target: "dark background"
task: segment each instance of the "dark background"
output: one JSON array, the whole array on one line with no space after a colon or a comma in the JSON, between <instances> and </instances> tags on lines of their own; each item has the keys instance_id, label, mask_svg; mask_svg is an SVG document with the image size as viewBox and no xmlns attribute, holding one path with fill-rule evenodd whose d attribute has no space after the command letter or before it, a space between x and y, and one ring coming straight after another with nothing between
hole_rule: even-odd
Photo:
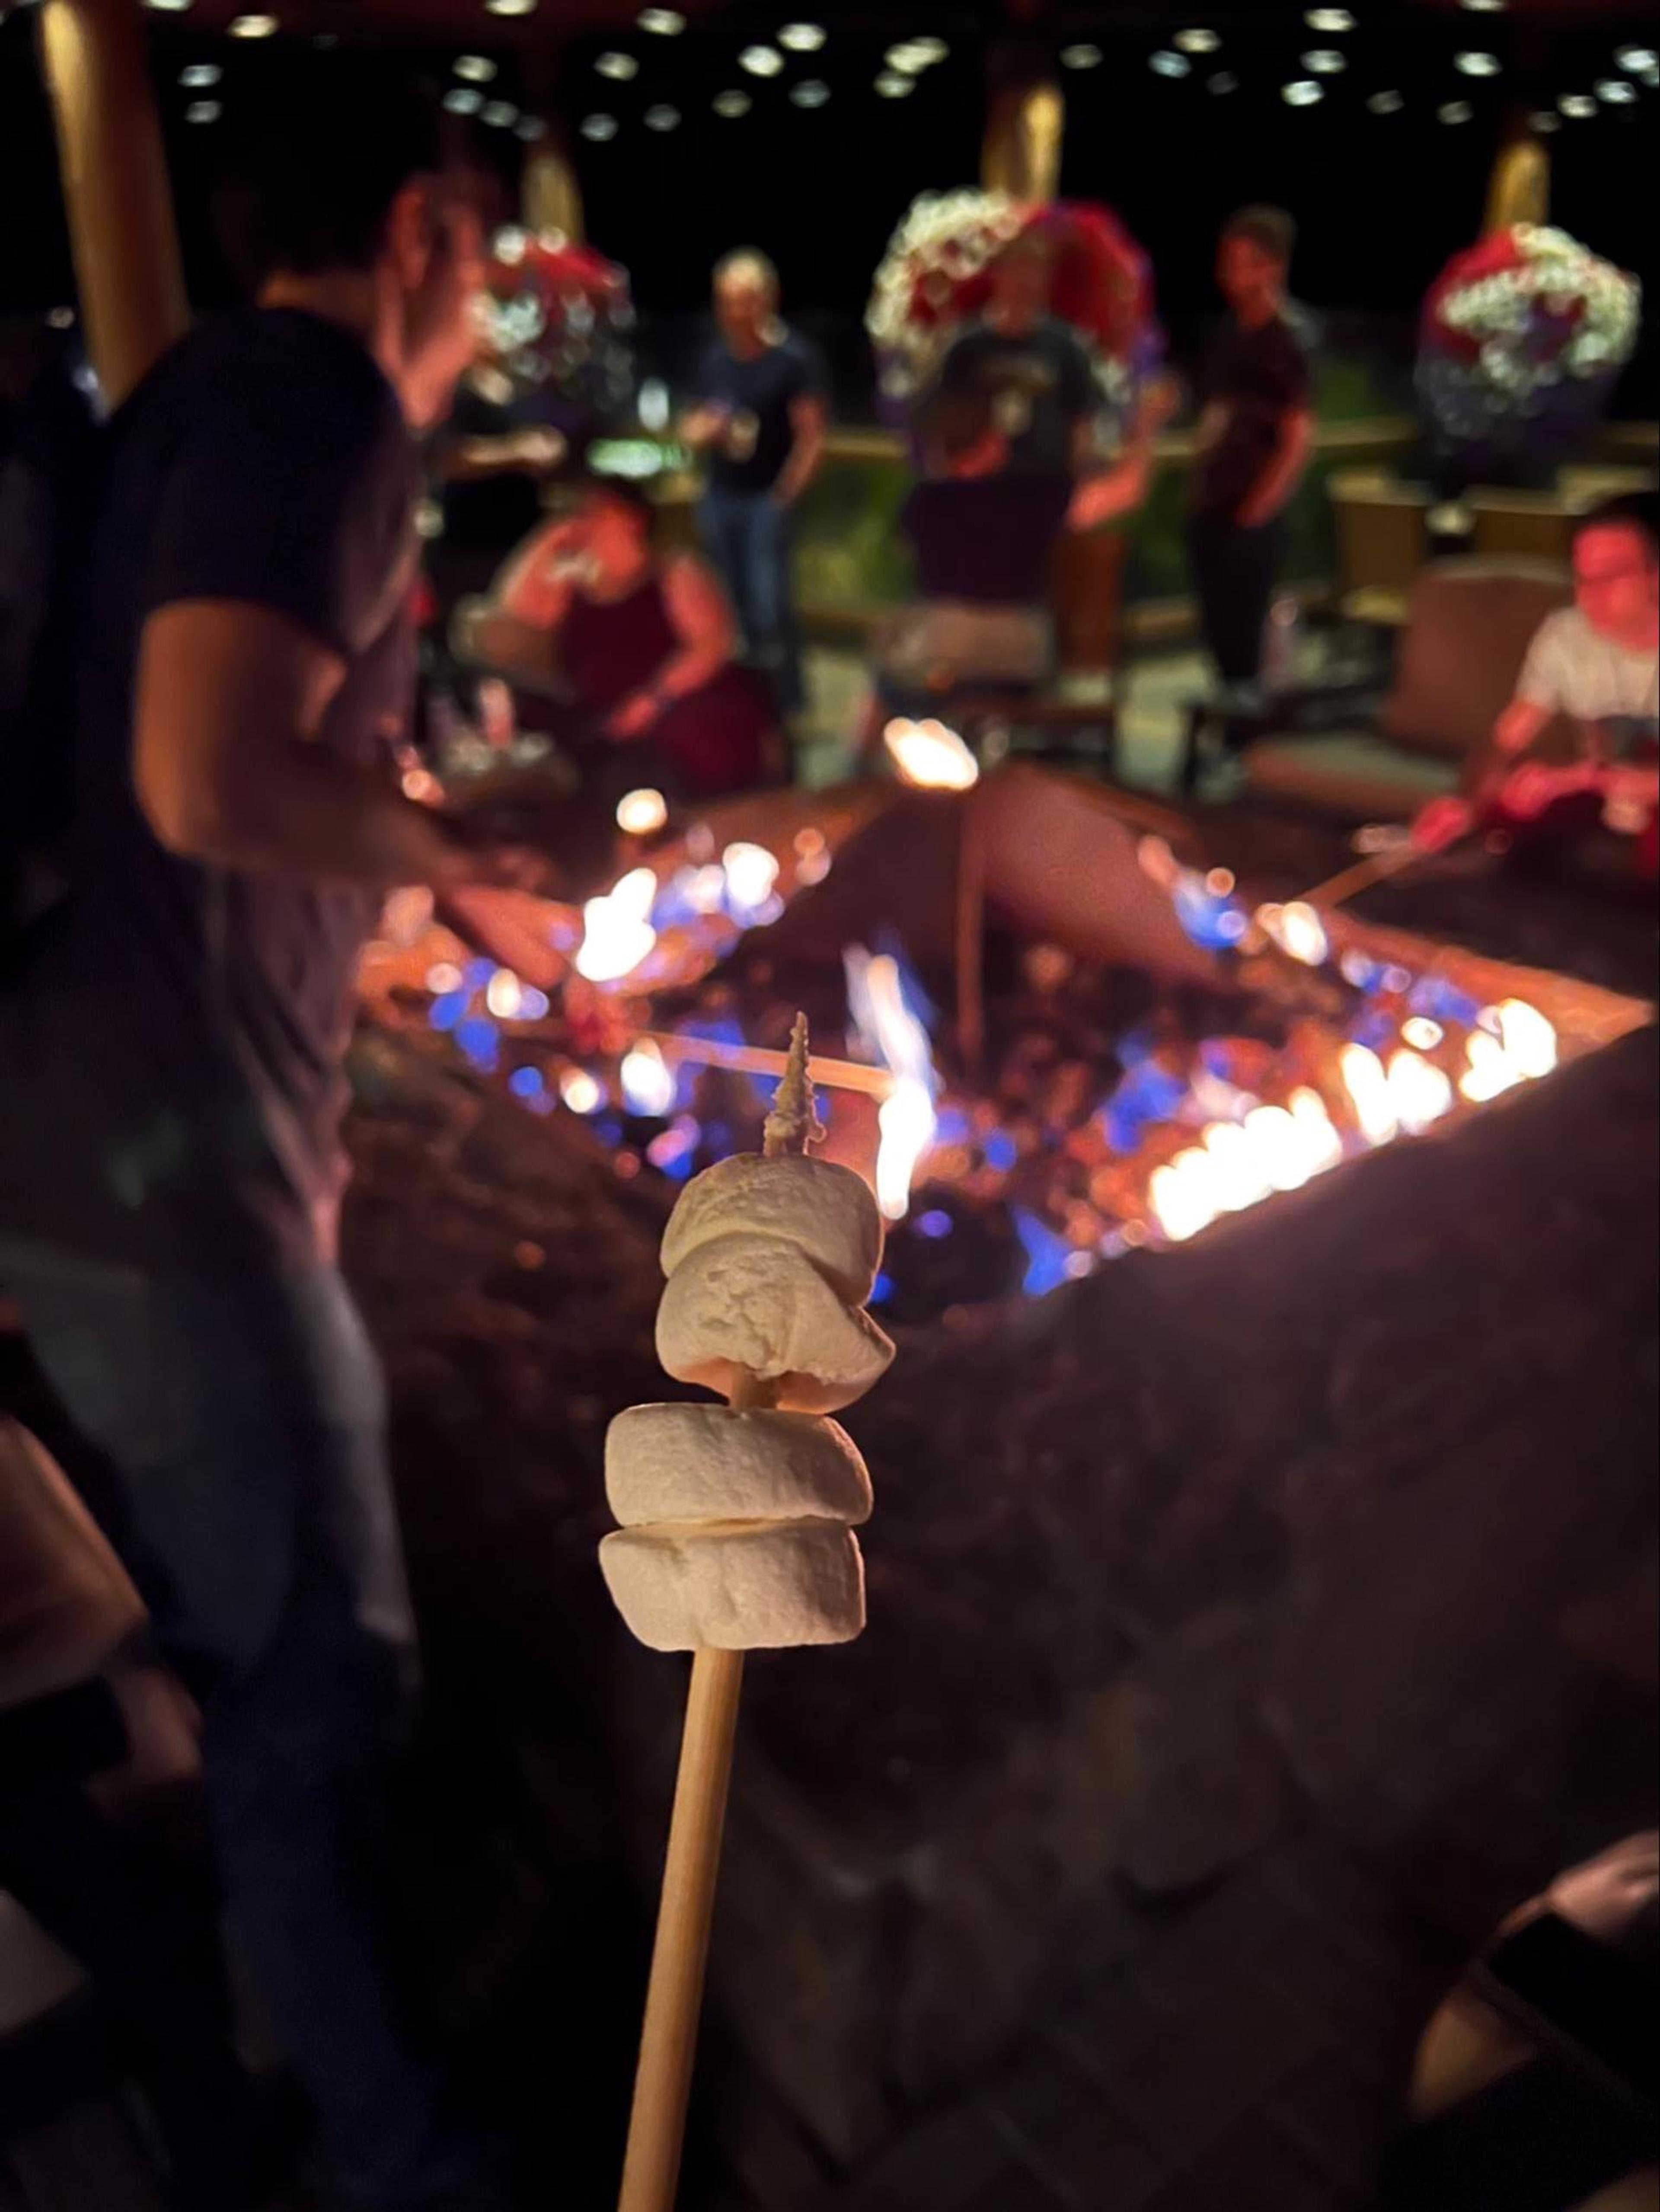
<instances>
[{"instance_id":1,"label":"dark background","mask_svg":"<svg viewBox=\"0 0 1660 2212\"><path fill-rule=\"evenodd\" d=\"M1101 67L1060 73L1067 101L1063 192L1113 205L1153 257L1162 312L1180 360L1214 309L1209 272L1216 224L1238 202L1269 198L1292 210L1302 230L1292 289L1339 332L1365 330L1380 362L1405 368L1417 303L1449 252L1478 234L1488 173L1508 116L1617 76L1615 48L1660 44L1660 8L1582 8L1557 21L1388 0L1356 0L1357 29L1340 37L1305 28L1301 6L1193 3L1192 8L1073 9L1046 18L1040 45L1088 38L1104 51ZM465 36L404 50L444 83L459 50L491 55L500 73L488 90L572 135L591 241L629 268L642 317L644 363L674 368L689 344L713 259L737 241L759 244L780 264L791 311L830 351L843 410L866 411L871 377L860 327L872 273L892 229L916 193L977 180L994 9L713 8L676 39L642 35L620 10L616 29L571 40L552 58L544 41L572 12L544 0L541 15L514 25L457 9ZM27 8L0 22L0 317L36 313L73 296L52 142ZM227 294L204 215L211 173L244 95L285 41L232 42L186 15L148 18L194 293L206 302ZM1636 100L1562 125L1552 137L1553 220L1655 287L1660 267L1653 218L1655 92L1635 82ZM802 14L826 23L828 45L765 82L740 70L740 47ZM873 88L888 44L928 31L949 39L951 52L904 100L881 100ZM1152 73L1147 58L1189 19L1217 28L1223 46L1177 82ZM1349 60L1317 107L1292 110L1278 90L1315 46L1336 46ZM1625 414L1657 412L1651 330L1618 402ZM509 200L523 146L509 130L477 132ZM598 76L593 62L609 47L634 53L641 72L622 86ZM180 68L204 59L222 65L225 82L208 95L179 88ZM1497 54L1504 73L1481 81L1457 73L1453 55L1472 46ZM353 38L353 0L313 1L307 21L339 22L342 40ZM787 87L807 76L824 80L833 96L817 111L791 105ZM750 94L751 112L736 121L717 118L711 101L729 88ZM184 122L185 104L205 96L223 100L222 119L204 128ZM575 127L597 110L617 118L617 137L596 146ZM1366 112L1366 94L1386 87L1405 95L1404 111L1382 118ZM646 109L672 102L683 121L666 136L644 128ZM1458 98L1475 110L1462 126L1439 124L1436 106ZM1225 69L1239 88L1219 95L1207 81Z\"/></svg>"}]
</instances>

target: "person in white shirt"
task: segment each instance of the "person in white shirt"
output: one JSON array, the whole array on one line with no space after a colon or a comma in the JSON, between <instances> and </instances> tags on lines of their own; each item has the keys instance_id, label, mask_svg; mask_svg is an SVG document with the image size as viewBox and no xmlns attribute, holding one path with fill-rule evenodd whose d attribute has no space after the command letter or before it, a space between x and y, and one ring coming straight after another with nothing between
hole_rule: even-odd
<instances>
[{"instance_id":1,"label":"person in white shirt","mask_svg":"<svg viewBox=\"0 0 1660 2212\"><path fill-rule=\"evenodd\" d=\"M1660 666L1660 530L1652 492L1622 497L1590 512L1578 523L1573 543L1574 605L1546 617L1532 641L1512 698L1495 724L1493 761L1473 793L1432 800L1414 823L1413 842L1426 853L1443 850L1487 819L1535 825L1560 810L1565 827L1600 813L1606 826L1651 842L1656 809L1660 804L1660 767L1657 767L1657 675ZM1578 757L1561 766L1525 757L1550 722L1560 715L1578 726Z\"/></svg>"}]
</instances>

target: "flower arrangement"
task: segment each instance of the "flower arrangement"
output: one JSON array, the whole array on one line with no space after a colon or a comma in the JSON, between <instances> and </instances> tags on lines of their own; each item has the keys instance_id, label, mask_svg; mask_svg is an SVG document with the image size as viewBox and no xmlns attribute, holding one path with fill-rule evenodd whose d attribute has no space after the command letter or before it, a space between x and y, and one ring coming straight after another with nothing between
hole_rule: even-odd
<instances>
[{"instance_id":1,"label":"flower arrangement","mask_svg":"<svg viewBox=\"0 0 1660 2212\"><path fill-rule=\"evenodd\" d=\"M878 356L882 392L890 399L906 403L927 384L953 331L982 307L989 291L989 268L999 254L1023 234L1032 210L1005 193L965 189L943 194L923 194L914 203L894 233L877 274L865 321Z\"/></svg>"},{"instance_id":2,"label":"flower arrangement","mask_svg":"<svg viewBox=\"0 0 1660 2212\"><path fill-rule=\"evenodd\" d=\"M896 230L876 275L866 322L878 356L881 389L885 398L903 408L929 381L957 331L982 310L990 294L992 265L1002 251L1032 232L1044 235L1055 251L1053 313L1073 326L1090 346L1110 397L1122 403L1156 361L1162 345L1155 318L1148 258L1115 215L1104 207L1081 203L1028 204L999 192L964 190L918 198Z\"/></svg>"},{"instance_id":3,"label":"flower arrangement","mask_svg":"<svg viewBox=\"0 0 1660 2212\"><path fill-rule=\"evenodd\" d=\"M495 364L522 394L544 390L555 398L605 413L626 402L632 378L631 333L634 318L627 273L599 254L554 232L538 234L509 228L496 236L480 311L483 336Z\"/></svg>"},{"instance_id":4,"label":"flower arrangement","mask_svg":"<svg viewBox=\"0 0 1660 2212\"><path fill-rule=\"evenodd\" d=\"M1516 223L1453 256L1426 296L1422 316L1417 383L1435 428L1453 441L1550 442L1579 429L1594 418L1635 343L1641 295L1638 280L1601 259L1560 229Z\"/></svg>"}]
</instances>

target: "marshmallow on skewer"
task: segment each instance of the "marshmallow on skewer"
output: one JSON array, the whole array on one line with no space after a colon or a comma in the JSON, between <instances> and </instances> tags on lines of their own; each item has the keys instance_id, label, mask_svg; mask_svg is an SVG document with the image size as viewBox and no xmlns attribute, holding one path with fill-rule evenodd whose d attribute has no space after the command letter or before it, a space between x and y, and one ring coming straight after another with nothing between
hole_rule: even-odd
<instances>
[{"instance_id":1,"label":"marshmallow on skewer","mask_svg":"<svg viewBox=\"0 0 1660 2212\"><path fill-rule=\"evenodd\" d=\"M893 1344L860 1307L845 1303L794 1243L763 1235L732 1235L697 1247L670 1278L657 1316L656 1342L660 1364L675 1378L730 1395L745 1373L775 1386L775 1402L788 1410L832 1413L860 1398L878 1381L893 1358Z\"/></svg>"},{"instance_id":2,"label":"marshmallow on skewer","mask_svg":"<svg viewBox=\"0 0 1660 2212\"><path fill-rule=\"evenodd\" d=\"M822 1134L814 1113L804 1019L797 1018L787 1069L766 1124L764 1156L723 1163L695 1179L678 1200L663 1242L666 1289L656 1328L659 1354L671 1375L727 1394L733 1407L638 1407L618 1417L607 1438L607 1489L622 1528L601 1542L601 1565L612 1595L633 1632L654 1648L739 1650L848 1640L864 1626L863 1565L852 1527L870 1512L869 1475L848 1437L823 1415L856 1399L885 1370L894 1347L861 1309L879 1262L883 1227L872 1193L856 1176L806 1157L806 1146Z\"/></svg>"},{"instance_id":3,"label":"marshmallow on skewer","mask_svg":"<svg viewBox=\"0 0 1660 2212\"><path fill-rule=\"evenodd\" d=\"M852 1525L866 1522L872 1510L872 1486L863 1460L844 1431L832 1420L794 1412L743 1411L710 1405L667 1403L629 1408L611 1423L605 1442L607 1500L623 1527L678 1522L819 1519Z\"/></svg>"},{"instance_id":4,"label":"marshmallow on skewer","mask_svg":"<svg viewBox=\"0 0 1660 2212\"><path fill-rule=\"evenodd\" d=\"M828 1521L793 1520L783 1522L676 1523L620 1530L603 1540L601 1559L610 1592L631 1632L642 1643L660 1650L781 1649L846 1642L860 1635L865 1624L863 1565L852 1529Z\"/></svg>"}]
</instances>

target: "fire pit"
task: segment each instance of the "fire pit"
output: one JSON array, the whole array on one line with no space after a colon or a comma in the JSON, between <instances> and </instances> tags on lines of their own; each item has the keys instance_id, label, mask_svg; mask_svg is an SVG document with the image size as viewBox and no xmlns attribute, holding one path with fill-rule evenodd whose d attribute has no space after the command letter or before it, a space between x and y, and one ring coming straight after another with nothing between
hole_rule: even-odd
<instances>
[{"instance_id":1,"label":"fire pit","mask_svg":"<svg viewBox=\"0 0 1660 2212\"><path fill-rule=\"evenodd\" d=\"M793 793L721 810L674 844L624 867L608 890L557 915L553 935L568 976L551 998L492 962L470 957L419 909L367 957L364 991L384 1020L427 1029L537 1114L575 1113L611 1151L617 1174L683 1179L729 1152L753 1147L795 1006L832 1046L814 1069L831 1107L830 1152L872 1181L891 1229L879 1303L902 1321L1020 1291L1037 1296L1137 1248L1173 1245L1380 1146L1456 1122L1645 1019L1639 1002L1289 903L1255 902L1226 867L1199 866L1175 819L1038 771L1022 769L964 793L915 794L879 786L817 803Z\"/></svg>"},{"instance_id":2,"label":"fire pit","mask_svg":"<svg viewBox=\"0 0 1660 2212\"><path fill-rule=\"evenodd\" d=\"M652 1896L679 1714L677 1672L615 1634L595 1571L605 1416L653 1390L657 1243L678 1175L751 1135L787 1014L805 1006L831 1063L824 1102L842 1154L880 1179L892 1213L886 1319L908 1336L894 1378L857 1410L856 1440L888 1475L870 1549L871 1630L831 1668L757 1667L738 1774L711 1989L743 2067L721 2096L749 2174L759 2203L797 2209L812 2174L850 2172L1078 1981L1156 1955L1192 1894L1300 1825L1377 1838L1517 1741L1547 1762L1564 1694L1538 1691L1541 1627L1651 1529L1653 1076L1645 1042L1596 1051L1645 1018L1639 1001L1359 924L1260 911L1161 815L1025 772L958 795L870 791L753 802L650 858L658 884L708 869L691 920L652 899L653 956L682 947L650 990L577 972L588 918L565 916L572 976L542 1004L424 925L366 963L366 1087L347 1259L389 1366L401 1501L433 1672L495 1745L516 1741L548 1804L617 1804L594 1852L611 1869L627 1850ZM1551 1836L1511 1891L1489 1869L1455 1934L1471 1943L1563 1856ZM503 1959L567 1938L562 1906L519 1905L496 1941ZM570 1776L542 1717L550 1700L576 1717L599 1771ZM1513 1852L1537 1830L1507 1808L1484 1828ZM518 1895L539 1897L546 1836L528 1841Z\"/></svg>"}]
</instances>

